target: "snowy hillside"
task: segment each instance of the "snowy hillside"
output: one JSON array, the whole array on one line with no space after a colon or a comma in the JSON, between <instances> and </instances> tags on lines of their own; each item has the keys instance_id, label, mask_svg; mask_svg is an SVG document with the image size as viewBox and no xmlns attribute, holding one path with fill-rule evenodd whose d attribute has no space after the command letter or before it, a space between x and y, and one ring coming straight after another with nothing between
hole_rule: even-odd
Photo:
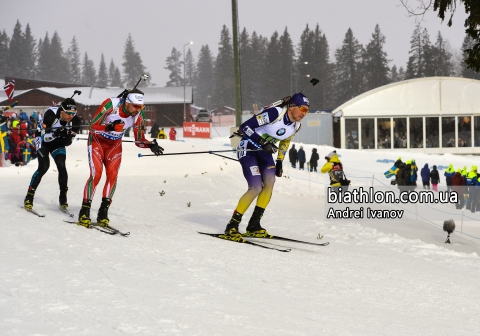
<instances>
[{"instance_id":1,"label":"snowy hillside","mask_svg":"<svg viewBox=\"0 0 480 336\"><path fill-rule=\"evenodd\" d=\"M36 160L24 167L0 168L0 335L365 335L475 335L480 333L478 280L480 271L479 246L475 238L452 234L452 245L444 245L446 235L439 226L419 220L397 225L392 220L376 223L352 222L340 224L325 220L324 188L328 183L328 176L284 168L289 178L278 178L271 201L262 220L262 225L272 234L312 242L331 242L325 247L270 241L261 244L278 248L292 248L288 254L199 235L197 231L219 233L223 231L247 185L239 163L213 155L205 154L139 158L137 153L150 154L130 143L124 143L122 164L117 187L109 213L112 226L131 233L129 237L111 236L64 222L69 217L57 210L58 194L57 172L53 160L35 195L34 209L47 216L41 219L20 208L32 175L38 166ZM382 175L392 164L377 163L376 159L397 159L399 153L339 150L347 174L355 184L373 184L390 183ZM81 205L83 189L89 174L85 141L79 140L67 149L67 167L69 175L68 208L77 215ZM221 137L208 140L162 141L165 153L229 149L225 129L219 129ZM424 163L461 167L479 163L475 157L414 155L420 168ZM319 149L321 167L330 147L304 145L309 159L312 147ZM104 177L96 191L92 209L93 219L100 204ZM252 205L239 229L243 231L254 206ZM405 159L412 154L400 153Z\"/></svg>"}]
</instances>

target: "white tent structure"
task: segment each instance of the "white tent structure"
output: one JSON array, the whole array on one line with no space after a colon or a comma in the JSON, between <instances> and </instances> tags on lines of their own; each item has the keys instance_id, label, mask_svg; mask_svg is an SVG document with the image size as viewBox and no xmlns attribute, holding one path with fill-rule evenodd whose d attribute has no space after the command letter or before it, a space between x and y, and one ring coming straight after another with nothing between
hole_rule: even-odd
<instances>
[{"instance_id":1,"label":"white tent structure","mask_svg":"<svg viewBox=\"0 0 480 336\"><path fill-rule=\"evenodd\" d=\"M437 154L442 153L480 154L480 81L471 79L450 77L430 77L403 81L383 86L360 95L343 104L332 112L333 117L340 117L341 148L371 150L388 148L396 150Z\"/></svg>"}]
</instances>

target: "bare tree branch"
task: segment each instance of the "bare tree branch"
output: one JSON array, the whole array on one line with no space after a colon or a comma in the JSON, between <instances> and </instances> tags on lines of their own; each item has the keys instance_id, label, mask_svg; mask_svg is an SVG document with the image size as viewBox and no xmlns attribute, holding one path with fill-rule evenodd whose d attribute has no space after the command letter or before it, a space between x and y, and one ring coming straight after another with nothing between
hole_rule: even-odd
<instances>
[{"instance_id":1,"label":"bare tree branch","mask_svg":"<svg viewBox=\"0 0 480 336\"><path fill-rule=\"evenodd\" d=\"M401 5L407 10L409 18L413 16L417 17L415 22L419 23L423 21L424 21L424 16L427 11L432 7L434 0L416 0L414 1L418 4L416 8L414 8L409 4L409 0L400 0Z\"/></svg>"}]
</instances>

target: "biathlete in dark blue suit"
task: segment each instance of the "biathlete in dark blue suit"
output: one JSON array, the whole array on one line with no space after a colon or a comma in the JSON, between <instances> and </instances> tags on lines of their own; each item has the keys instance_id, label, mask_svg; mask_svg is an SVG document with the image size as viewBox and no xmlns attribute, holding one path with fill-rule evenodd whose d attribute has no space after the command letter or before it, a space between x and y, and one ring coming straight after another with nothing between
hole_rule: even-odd
<instances>
[{"instance_id":1,"label":"biathlete in dark blue suit","mask_svg":"<svg viewBox=\"0 0 480 336\"><path fill-rule=\"evenodd\" d=\"M225 235L240 236L239 227L243 215L253 201L257 198L256 206L247 226L245 236L254 236L261 237L269 234L261 227L260 221L271 197L276 176L281 177L283 172L282 163L289 146L291 139L300 129L302 120L309 111L309 100L301 92L293 95L287 105L283 107L272 107L263 109L259 114L254 116L241 125L239 129L244 135L238 146L238 157L248 184L248 190L240 199L231 219L225 230ZM272 155L279 151L275 164ZM274 145L280 141L279 148ZM244 151L259 149L263 151Z\"/></svg>"}]
</instances>

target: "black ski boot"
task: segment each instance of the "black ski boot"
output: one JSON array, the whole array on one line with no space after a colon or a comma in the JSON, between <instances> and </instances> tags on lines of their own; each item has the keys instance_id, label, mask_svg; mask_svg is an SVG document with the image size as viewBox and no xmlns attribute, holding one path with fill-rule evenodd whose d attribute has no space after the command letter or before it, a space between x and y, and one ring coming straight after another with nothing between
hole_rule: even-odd
<instances>
[{"instance_id":1,"label":"black ski boot","mask_svg":"<svg viewBox=\"0 0 480 336\"><path fill-rule=\"evenodd\" d=\"M90 212L91 204L92 200L84 200L84 201L80 210L79 215L78 222L77 224L90 228L91 226Z\"/></svg>"},{"instance_id":2,"label":"black ski boot","mask_svg":"<svg viewBox=\"0 0 480 336\"><path fill-rule=\"evenodd\" d=\"M263 228L261 227L260 222L261 219L265 210L265 209L258 206L256 206L247 226L245 236L262 237L269 235L267 231Z\"/></svg>"},{"instance_id":3,"label":"black ski boot","mask_svg":"<svg viewBox=\"0 0 480 336\"><path fill-rule=\"evenodd\" d=\"M110 204L110 199L106 198L102 198L102 202L97 215L97 224L103 227L104 227L108 226L109 222L108 215L108 211Z\"/></svg>"},{"instance_id":4,"label":"black ski boot","mask_svg":"<svg viewBox=\"0 0 480 336\"><path fill-rule=\"evenodd\" d=\"M66 212L67 212L68 205L67 201L67 197L68 187L66 190L62 191L62 190L60 191L59 200L59 206L61 211Z\"/></svg>"},{"instance_id":5,"label":"black ski boot","mask_svg":"<svg viewBox=\"0 0 480 336\"><path fill-rule=\"evenodd\" d=\"M24 208L27 210L32 210L33 205L33 201L35 193L35 189L33 189L30 187L24 200Z\"/></svg>"},{"instance_id":6,"label":"black ski boot","mask_svg":"<svg viewBox=\"0 0 480 336\"><path fill-rule=\"evenodd\" d=\"M235 237L240 237L242 236L240 232L238 230L239 225L242 219L243 214L240 213L235 210L235 211L230 221L227 225L225 231L225 235L227 235Z\"/></svg>"}]
</instances>

